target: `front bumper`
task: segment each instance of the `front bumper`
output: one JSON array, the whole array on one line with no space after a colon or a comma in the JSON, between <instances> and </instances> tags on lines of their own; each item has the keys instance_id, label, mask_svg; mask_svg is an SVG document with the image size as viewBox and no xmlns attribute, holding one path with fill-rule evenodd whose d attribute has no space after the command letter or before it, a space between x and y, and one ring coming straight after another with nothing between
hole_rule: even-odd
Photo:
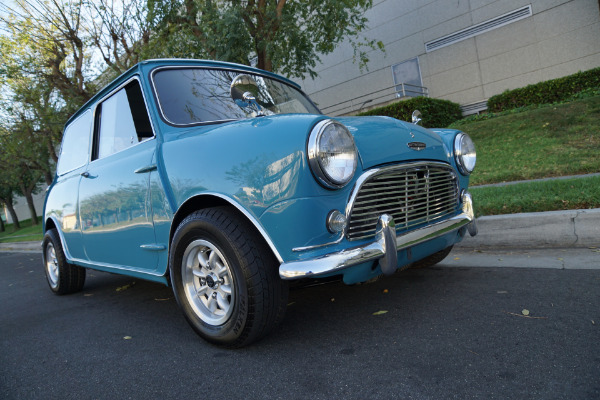
<instances>
[{"instance_id":1,"label":"front bumper","mask_svg":"<svg viewBox=\"0 0 600 400\"><path fill-rule=\"evenodd\" d=\"M398 266L397 252L404 249L458 230L467 225L472 236L477 233L475 222L471 195L465 191L462 195L462 212L452 218L412 231L396 236L394 219L389 214L384 214L379 217L374 241L364 245L321 256L313 259L284 263L280 265L279 272L281 278L287 280L313 277L333 273L349 267L367 262L378 260L383 273L387 275L394 273Z\"/></svg>"}]
</instances>

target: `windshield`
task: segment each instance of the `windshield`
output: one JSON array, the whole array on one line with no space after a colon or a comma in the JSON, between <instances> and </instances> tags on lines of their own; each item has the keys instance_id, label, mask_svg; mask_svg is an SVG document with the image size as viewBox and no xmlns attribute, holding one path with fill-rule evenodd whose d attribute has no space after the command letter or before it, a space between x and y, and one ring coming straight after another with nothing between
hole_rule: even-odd
<instances>
[{"instance_id":1,"label":"windshield","mask_svg":"<svg viewBox=\"0 0 600 400\"><path fill-rule=\"evenodd\" d=\"M230 89L232 83L239 74L250 75L254 80L258 88L257 103L262 107L264 115L295 113L305 113L320 114L319 110L312 103L302 92L280 81L259 75L236 71L199 68L182 68L157 70L153 75L153 80L160 107L164 117L168 122L178 125L187 125L199 123L248 118L256 115L251 109L238 106L231 96Z\"/></svg>"}]
</instances>

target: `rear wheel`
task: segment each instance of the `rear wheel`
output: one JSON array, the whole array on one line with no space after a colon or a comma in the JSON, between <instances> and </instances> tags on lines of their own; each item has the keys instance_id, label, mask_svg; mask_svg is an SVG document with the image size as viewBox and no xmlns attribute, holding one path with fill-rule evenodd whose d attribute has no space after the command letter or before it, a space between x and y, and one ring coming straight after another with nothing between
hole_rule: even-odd
<instances>
[{"instance_id":1,"label":"rear wheel","mask_svg":"<svg viewBox=\"0 0 600 400\"><path fill-rule=\"evenodd\" d=\"M200 336L213 343L234 347L241 347L261 338L283 319L287 302L288 288L286 283L279 278L278 263L262 240L257 237L251 225L228 208L218 207L197 211L185 218L178 227L173 238L170 262L170 274L175 296L188 322Z\"/></svg>"},{"instance_id":2,"label":"rear wheel","mask_svg":"<svg viewBox=\"0 0 600 400\"><path fill-rule=\"evenodd\" d=\"M440 262L447 257L452 250L453 246L449 246L449 247L431 255L425 258L410 265L410 268L427 268L432 266Z\"/></svg>"},{"instance_id":3,"label":"rear wheel","mask_svg":"<svg viewBox=\"0 0 600 400\"><path fill-rule=\"evenodd\" d=\"M43 242L43 258L47 280L51 290L58 295L73 293L81 291L85 282L86 272L84 268L68 263L65 256L60 238L56 229L51 229L46 232Z\"/></svg>"}]
</instances>

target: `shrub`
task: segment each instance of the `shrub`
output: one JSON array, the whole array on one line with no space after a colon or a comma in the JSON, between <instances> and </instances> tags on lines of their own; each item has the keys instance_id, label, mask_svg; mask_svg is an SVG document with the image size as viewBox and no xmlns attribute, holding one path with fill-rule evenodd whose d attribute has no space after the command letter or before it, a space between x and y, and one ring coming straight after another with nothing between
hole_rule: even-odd
<instances>
[{"instance_id":1,"label":"shrub","mask_svg":"<svg viewBox=\"0 0 600 400\"><path fill-rule=\"evenodd\" d=\"M412 112L418 109L422 114L422 126L429 128L442 128L461 118L462 116L459 104L446 100L436 99L425 97L416 97L407 100L403 100L381 107L375 108L371 110L358 114L362 116L377 115L387 116L406 121L411 121Z\"/></svg>"},{"instance_id":2,"label":"shrub","mask_svg":"<svg viewBox=\"0 0 600 400\"><path fill-rule=\"evenodd\" d=\"M578 93L589 89L600 88L600 67L583 72L579 72L569 76L542 82L517 89L505 91L501 94L490 97L487 103L489 112L498 112L533 105L556 103L571 98Z\"/></svg>"}]
</instances>

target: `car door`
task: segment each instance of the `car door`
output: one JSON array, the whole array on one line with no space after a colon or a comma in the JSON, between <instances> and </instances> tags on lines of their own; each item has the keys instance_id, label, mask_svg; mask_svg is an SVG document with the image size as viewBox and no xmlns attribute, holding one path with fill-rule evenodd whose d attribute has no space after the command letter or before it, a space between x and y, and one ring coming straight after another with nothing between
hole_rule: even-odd
<instances>
[{"instance_id":1,"label":"car door","mask_svg":"<svg viewBox=\"0 0 600 400\"><path fill-rule=\"evenodd\" d=\"M87 170L83 173L79 189L79 204L82 239L87 259L96 266L152 272L157 268L157 249L153 225L149 184L150 172L156 169L153 163L156 142L139 81L134 78L109 95L96 107L94 125L94 135L91 160Z\"/></svg>"},{"instance_id":2,"label":"car door","mask_svg":"<svg viewBox=\"0 0 600 400\"><path fill-rule=\"evenodd\" d=\"M92 113L88 108L69 123L65 129L58 163L56 180L48 194L45 206L45 215L52 218L57 222L63 241L63 249L71 260L85 260L85 253L83 248L77 203L77 198L79 183L82 178L81 173L86 170L89 159L93 119Z\"/></svg>"}]
</instances>

